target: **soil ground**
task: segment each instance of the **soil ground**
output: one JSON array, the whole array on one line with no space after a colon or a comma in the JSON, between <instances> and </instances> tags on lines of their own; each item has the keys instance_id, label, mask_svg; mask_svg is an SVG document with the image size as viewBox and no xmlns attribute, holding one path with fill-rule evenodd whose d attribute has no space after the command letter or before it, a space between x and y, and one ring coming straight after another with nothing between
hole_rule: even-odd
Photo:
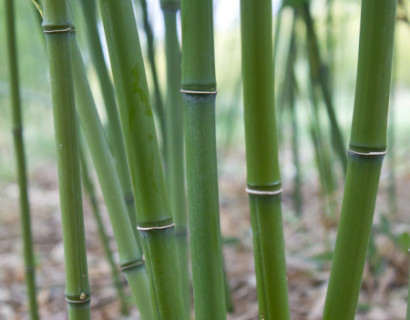
<instances>
[{"instance_id":1,"label":"soil ground","mask_svg":"<svg viewBox=\"0 0 410 320\"><path fill-rule=\"evenodd\" d=\"M317 320L321 318L331 263L331 253L336 235L336 228L333 222L323 218L323 204L314 184L305 184L303 191L303 214L298 219L292 211L291 188L285 188L283 212L287 259L287 272L289 287L289 300L292 320ZM54 164L40 168L30 176L31 187L30 194L33 223L34 248L36 253L37 271L38 301L42 320L66 320L66 309L64 297L64 262L56 171ZM227 316L229 320L255 320L258 314L249 212L244 177L226 172L220 176L220 192L221 226L224 239L224 255L231 294L235 311ZM387 190L382 181L376 209L374 241L377 249L376 259L380 268L375 273L370 263L366 264L356 320L405 320L409 261L405 253L386 232L378 232L382 214L387 211ZM24 269L22 261L18 207L18 189L15 183L0 183L0 320L28 319L25 300ZM89 276L92 288L92 319L119 319L119 305L111 280L109 267L105 259L88 201L84 199ZM403 175L398 181L398 209L396 214L389 216L391 234L399 235L409 231L409 217L406 213L409 203L406 195L410 182L410 175ZM116 251L104 205L100 199L100 205L111 241L112 249ZM138 312L131 306L129 319L139 319ZM341 199L342 193L340 189L336 198Z\"/></svg>"}]
</instances>

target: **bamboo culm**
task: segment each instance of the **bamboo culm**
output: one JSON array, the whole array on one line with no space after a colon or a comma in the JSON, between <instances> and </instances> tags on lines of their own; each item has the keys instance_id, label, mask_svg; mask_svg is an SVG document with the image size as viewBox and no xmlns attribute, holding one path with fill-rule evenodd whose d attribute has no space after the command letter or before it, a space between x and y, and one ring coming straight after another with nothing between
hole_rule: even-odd
<instances>
[{"instance_id":1,"label":"bamboo culm","mask_svg":"<svg viewBox=\"0 0 410 320\"><path fill-rule=\"evenodd\" d=\"M119 273L110 248L109 239L105 230L104 223L99 209L93 181L89 174L88 163L84 143L80 135L80 152L81 174L84 190L89 199L92 211L97 225L101 243L103 247L106 258L111 270L111 274L115 288L116 288L121 307L121 312L124 316L129 314L129 310L125 292L124 292Z\"/></svg>"},{"instance_id":2,"label":"bamboo culm","mask_svg":"<svg viewBox=\"0 0 410 320\"><path fill-rule=\"evenodd\" d=\"M108 211L119 254L120 265L125 274L136 304L141 314L142 319L153 319L153 307L151 303L147 276L144 263L142 259L142 253L139 249L137 243L122 194L119 180L115 169L113 160L98 114L87 78L79 49L74 37L72 43L73 72L75 81L75 88L77 108L81 124L93 161Z\"/></svg>"},{"instance_id":3,"label":"bamboo culm","mask_svg":"<svg viewBox=\"0 0 410 320\"><path fill-rule=\"evenodd\" d=\"M364 265L369 239L383 158L386 148L386 134L392 63L392 58L396 8L396 0L362 0L362 6L358 65L355 100L345 190L334 256L326 299L323 320L349 320L354 319L361 283Z\"/></svg>"},{"instance_id":4,"label":"bamboo culm","mask_svg":"<svg viewBox=\"0 0 410 320\"><path fill-rule=\"evenodd\" d=\"M189 222L195 314L195 319L200 320L210 319L217 320L226 319L225 291L223 270L222 247L220 233L216 151L215 118L216 83L215 74L212 0L181 0L182 38L182 85L184 112L184 127L186 158L188 194Z\"/></svg>"},{"instance_id":5,"label":"bamboo culm","mask_svg":"<svg viewBox=\"0 0 410 320\"><path fill-rule=\"evenodd\" d=\"M100 8L107 41L120 112L121 121L130 169L134 194L136 200L138 228L141 234L147 269L150 277L150 285L152 301L155 308L155 318L163 320L172 319L184 319L184 304L182 299L178 268L178 260L174 230L174 225L167 197L165 178L162 166L152 109L150 102L147 82L139 39L131 2L128 0L120 1L100 0Z\"/></svg>"},{"instance_id":6,"label":"bamboo culm","mask_svg":"<svg viewBox=\"0 0 410 320\"><path fill-rule=\"evenodd\" d=\"M10 76L10 99L12 110L12 114L13 126L12 130L14 142L15 153L17 164L17 171L19 191L21 230L23 245L23 252L25 271L25 280L26 284L30 319L35 320L39 319L38 312L38 307L36 297L35 263L34 258L29 199L24 143L23 130L23 123L22 119L17 56L14 1L12 0L5 0L7 43L9 68Z\"/></svg>"},{"instance_id":7,"label":"bamboo culm","mask_svg":"<svg viewBox=\"0 0 410 320\"><path fill-rule=\"evenodd\" d=\"M347 164L346 149L344 139L336 115L329 86L327 74L327 67L322 60L319 49L319 46L314 25L313 19L311 15L310 7L309 3L304 3L299 10L306 26L310 72L312 76L312 82L314 87L319 87L322 92L322 94L325 104L327 113L331 127L331 133L333 142L332 145L345 173L346 173Z\"/></svg>"},{"instance_id":8,"label":"bamboo culm","mask_svg":"<svg viewBox=\"0 0 410 320\"><path fill-rule=\"evenodd\" d=\"M66 281L65 293L68 306L69 320L90 320L90 290L88 278L81 190L80 168L78 152L77 126L75 113L73 81L72 77L70 40L73 28L69 18L68 3L63 0L46 0L43 2L44 12L43 28L46 38L50 69L51 88L53 107L55 136L57 155L58 175L60 195L60 201L65 259Z\"/></svg>"},{"instance_id":9,"label":"bamboo culm","mask_svg":"<svg viewBox=\"0 0 410 320\"><path fill-rule=\"evenodd\" d=\"M150 67L152 79L154 90L154 99L153 108L158 117L162 142L163 149L165 153L165 159L167 152L167 130L166 125L167 123L163 100L162 99L157 70L157 65L155 59L154 32L153 32L148 13L147 2L146 0L138 0L142 11L143 24L147 42L147 54L148 60Z\"/></svg>"},{"instance_id":10,"label":"bamboo culm","mask_svg":"<svg viewBox=\"0 0 410 320\"><path fill-rule=\"evenodd\" d=\"M183 112L182 99L180 91L181 75L181 55L179 45L177 29L177 13L180 7L179 0L161 0L161 7L165 24L165 42L167 86L167 94L165 114L166 118L167 139L166 148L166 177L171 210L175 224L175 231L179 261L182 294L184 301L187 315L189 318L191 302L190 293L189 258L186 205L185 184L184 151L183 120Z\"/></svg>"},{"instance_id":11,"label":"bamboo culm","mask_svg":"<svg viewBox=\"0 0 410 320\"><path fill-rule=\"evenodd\" d=\"M277 133L274 104L274 77L272 31L272 4L270 0L255 1L251 0L241 0L241 27L242 67L245 121L245 132L247 171L247 189L249 197L253 238L259 312L259 319L289 319L289 313L284 242L282 222L281 201L282 186L279 168Z\"/></svg>"},{"instance_id":12,"label":"bamboo culm","mask_svg":"<svg viewBox=\"0 0 410 320\"><path fill-rule=\"evenodd\" d=\"M96 6L96 0L82 0L80 2L82 11L85 19L85 30L89 44L89 48L92 62L96 71L104 102L107 118L107 136L111 151L114 158L114 162L123 193L129 215L140 252L142 248L141 240L136 228L137 224L136 217L136 211L131 183L128 163L125 149L125 145L120 122L118 107L112 82L110 78L104 56L101 42L99 37Z\"/></svg>"}]
</instances>

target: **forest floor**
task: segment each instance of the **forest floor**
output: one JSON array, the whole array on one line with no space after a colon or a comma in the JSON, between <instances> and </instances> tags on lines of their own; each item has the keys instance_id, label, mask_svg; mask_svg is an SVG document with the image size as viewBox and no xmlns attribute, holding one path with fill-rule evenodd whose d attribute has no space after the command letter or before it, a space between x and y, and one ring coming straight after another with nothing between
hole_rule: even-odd
<instances>
[{"instance_id":1,"label":"forest floor","mask_svg":"<svg viewBox=\"0 0 410 320\"><path fill-rule=\"evenodd\" d=\"M292 211L291 189L285 187L283 213L287 260L287 272L289 288L289 301L292 320L320 320L322 313L336 234L335 223L328 219L324 219L322 213L324 209L315 185L306 183L303 192L303 213L298 219ZM381 229L382 214L388 211L387 189L382 183L376 208L374 240L376 252L370 256L377 264L366 263L356 320L405 320L409 259L404 249L400 247L410 229L408 211L410 199L406 194L410 185L410 175L400 176L397 189L398 212L388 217L389 225ZM66 320L66 307L64 297L64 262L56 171L54 164L40 168L30 176L31 187L30 195L33 223L34 248L36 253L37 271L38 301L42 320ZM244 177L228 173L220 175L220 188L221 227L224 240L224 256L234 308L234 312L228 315L228 320L256 320L258 314L249 212ZM24 270L21 255L20 227L18 209L18 189L16 184L0 182L0 320L28 319L25 299ZM89 204L85 198L85 218L89 274L92 290L92 319L120 319L116 292L111 282L109 266L105 259ZM109 223L102 199L99 204L108 227ZM137 310L131 308L129 319L139 319ZM107 227L114 251L115 247L111 230ZM336 198L341 199L342 193L340 189Z\"/></svg>"}]
</instances>

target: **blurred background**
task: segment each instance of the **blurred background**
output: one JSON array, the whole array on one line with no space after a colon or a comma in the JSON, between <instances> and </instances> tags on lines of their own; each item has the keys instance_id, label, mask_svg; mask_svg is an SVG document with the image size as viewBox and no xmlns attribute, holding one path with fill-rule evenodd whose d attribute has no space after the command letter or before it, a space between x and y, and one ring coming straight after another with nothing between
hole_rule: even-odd
<instances>
[{"instance_id":1,"label":"blurred background","mask_svg":"<svg viewBox=\"0 0 410 320\"><path fill-rule=\"evenodd\" d=\"M328 120L326 108L332 105L347 149L353 109L360 22L360 0L311 0L310 12L314 31L306 29L306 22L300 15L295 19L293 5L298 0L289 0L283 8L277 0L274 4L275 88L281 169L284 189L283 208L290 302L292 319L321 319L344 186L344 172L330 133L336 128ZM409 153L410 149L410 56L410 27L404 1L398 6L389 126L388 154L385 159L380 183L373 228L356 319L405 319L409 262L407 251L410 243L409 195L410 183ZM63 249L61 236L52 111L46 53L37 14L31 1L16 0L18 51L26 153L30 187L30 197L40 310L43 319L65 319ZM234 310L228 319L257 319L256 286L254 271L248 199L245 191L246 171L242 97L239 1L217 0L214 4L215 55L218 92L216 117L221 219L225 261ZM11 126L11 115L3 6L0 7L0 216L0 319L28 319L25 300L24 269L22 261L18 204L18 192ZM84 197L89 272L93 295L92 302L92 319L118 319L119 306L92 215L88 199ZM162 97L165 99L164 25L158 1L148 1L149 20L154 33L155 61L157 66ZM76 1L72 1L72 9L78 37L96 101L104 120L103 103L95 72L91 64L85 35L82 29L84 22ZM146 55L147 43L139 0L134 0L142 47ZM101 194L99 203L115 255L116 250ZM150 89L154 89L148 61L146 67ZM130 318L135 319L138 313L132 309Z\"/></svg>"}]
</instances>

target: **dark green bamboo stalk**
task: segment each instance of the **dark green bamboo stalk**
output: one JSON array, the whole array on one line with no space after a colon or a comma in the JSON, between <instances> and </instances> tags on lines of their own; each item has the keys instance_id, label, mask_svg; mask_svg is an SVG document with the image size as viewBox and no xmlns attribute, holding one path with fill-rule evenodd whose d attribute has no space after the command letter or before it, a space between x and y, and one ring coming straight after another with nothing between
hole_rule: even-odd
<instances>
[{"instance_id":1,"label":"dark green bamboo stalk","mask_svg":"<svg viewBox=\"0 0 410 320\"><path fill-rule=\"evenodd\" d=\"M84 133L94 164L107 207L119 253L120 265L126 276L136 303L143 319L153 319L153 308L150 302L149 295L148 280L141 252L134 237L134 230L128 215L125 203L122 196L120 184L109 148L108 143L105 138L104 131L97 112L91 91L85 72L85 68L75 38L73 38L72 43L73 71L75 82L75 88L77 107L78 113Z\"/></svg>"},{"instance_id":2,"label":"dark green bamboo stalk","mask_svg":"<svg viewBox=\"0 0 410 320\"><path fill-rule=\"evenodd\" d=\"M44 0L44 13L43 28L46 38L49 61L53 107L60 195L60 201L65 257L66 283L66 298L68 305L69 319L77 320L90 319L90 289L88 279L82 202L79 159L78 154L77 128L75 112L73 83L71 67L71 58L70 39L72 35L72 24L69 18L68 5L65 0Z\"/></svg>"},{"instance_id":3,"label":"dark green bamboo stalk","mask_svg":"<svg viewBox=\"0 0 410 320\"><path fill-rule=\"evenodd\" d=\"M183 116L182 98L180 93L181 73L181 58L177 30L177 15L180 5L179 0L160 0L165 24L165 50L166 56L167 78L166 123L167 135L166 152L167 168L166 172L168 191L170 201L170 205L175 224L175 231L179 261L180 275L182 283L182 293L188 318L190 314L191 299L190 296L190 282L188 262L188 243L185 186L184 157Z\"/></svg>"},{"instance_id":4,"label":"dark green bamboo stalk","mask_svg":"<svg viewBox=\"0 0 410 320\"><path fill-rule=\"evenodd\" d=\"M259 311L259 319L289 319L289 313L286 274L285 252L282 225L281 200L282 185L280 176L278 154L278 147L274 103L274 76L272 34L272 4L270 0L241 0L242 73L243 79L245 118L245 130L247 161L247 189L249 196L253 237Z\"/></svg>"},{"instance_id":5,"label":"dark green bamboo stalk","mask_svg":"<svg viewBox=\"0 0 410 320\"><path fill-rule=\"evenodd\" d=\"M158 118L161 131L161 135L163 147L165 154L167 149L167 141L166 114L164 108L164 104L162 100L160 87L158 78L158 74L155 59L155 55L154 36L153 32L149 18L147 4L147 0L138 0L140 4L142 12L143 24L147 42L147 52L148 60L150 67L151 73L154 89L154 101L153 106Z\"/></svg>"},{"instance_id":6,"label":"dark green bamboo stalk","mask_svg":"<svg viewBox=\"0 0 410 320\"><path fill-rule=\"evenodd\" d=\"M85 27L92 62L97 74L107 116L107 136L114 159L115 166L124 196L128 212L134 231L140 251L142 249L141 241L136 228L137 223L136 218L136 211L132 189L124 142L116 99L113 85L110 78L104 56L101 42L99 37L97 16L95 0L80 0L81 7L85 20Z\"/></svg>"},{"instance_id":7,"label":"dark green bamboo stalk","mask_svg":"<svg viewBox=\"0 0 410 320\"><path fill-rule=\"evenodd\" d=\"M329 87L327 73L327 67L322 60L319 49L319 46L314 25L313 19L311 15L309 3L307 2L302 5L300 10L302 18L305 20L308 42L309 65L313 83L314 86L320 87L325 104L331 128L332 139L333 141L332 145L336 153L344 171L346 173L347 164L346 149L343 136L339 125L337 119Z\"/></svg>"},{"instance_id":8,"label":"dark green bamboo stalk","mask_svg":"<svg viewBox=\"0 0 410 320\"><path fill-rule=\"evenodd\" d=\"M189 220L195 315L196 320L218 320L226 318L223 265L220 231L216 151L215 120L216 81L215 76L212 0L182 0L181 5L182 33L182 86L184 109L184 119L188 196Z\"/></svg>"},{"instance_id":9,"label":"dark green bamboo stalk","mask_svg":"<svg viewBox=\"0 0 410 320\"><path fill-rule=\"evenodd\" d=\"M108 45L120 112L122 127L126 145L128 161L130 168L134 193L136 199L138 219L138 228L141 232L146 262L150 279L151 294L156 313L156 319L185 319L178 269L178 261L174 231L174 225L167 198L165 180L163 172L155 126L150 101L140 44L131 2L127 0L120 1L100 0L100 7Z\"/></svg>"},{"instance_id":10,"label":"dark green bamboo stalk","mask_svg":"<svg viewBox=\"0 0 410 320\"><path fill-rule=\"evenodd\" d=\"M120 301L121 308L121 312L124 316L129 314L128 305L126 300L126 296L123 289L118 270L113 258L111 250L109 245L109 241L104 225L98 205L93 182L89 174L88 165L86 157L86 153L84 145L80 138L80 152L81 174L84 190L87 195L89 199L93 214L96 221L100 238L101 244L102 244L107 261L111 269L111 275L113 279L113 283L117 291L118 296Z\"/></svg>"},{"instance_id":11,"label":"dark green bamboo stalk","mask_svg":"<svg viewBox=\"0 0 410 320\"><path fill-rule=\"evenodd\" d=\"M10 99L12 110L13 129L12 129L17 166L17 172L19 188L21 231L23 246L23 253L25 269L25 277L30 317L32 320L39 319L36 296L35 265L32 240L31 224L27 177L24 145L23 128L19 83L17 50L14 11L14 0L5 0L6 29L8 56L10 79Z\"/></svg>"},{"instance_id":12,"label":"dark green bamboo stalk","mask_svg":"<svg viewBox=\"0 0 410 320\"><path fill-rule=\"evenodd\" d=\"M354 319L360 289L363 270L377 194L379 180L382 163L386 148L386 133L391 75L393 46L396 6L396 0L362 0L362 6L359 53L355 101L349 153L349 159L344 196L334 258L328 287L323 320L335 320L340 319L347 320Z\"/></svg>"}]
</instances>

